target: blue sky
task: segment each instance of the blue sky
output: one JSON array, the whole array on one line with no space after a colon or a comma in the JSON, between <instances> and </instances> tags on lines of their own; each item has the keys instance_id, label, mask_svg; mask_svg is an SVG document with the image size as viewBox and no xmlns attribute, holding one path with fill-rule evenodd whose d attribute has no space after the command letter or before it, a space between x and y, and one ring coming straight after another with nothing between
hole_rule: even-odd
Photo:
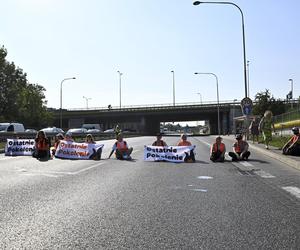
<instances>
[{"instance_id":1,"label":"blue sky","mask_svg":"<svg viewBox=\"0 0 300 250\"><path fill-rule=\"evenodd\" d=\"M119 106L119 80L117 70L123 71L122 86L122 105L131 105L172 103L172 77L171 70L175 70L176 103L193 102L200 101L197 92L201 93L203 101L216 101L216 88L214 79L210 76L194 75L194 71L203 72L213 72L219 76L220 100L242 99L244 94L241 19L240 14L234 6L206 4L194 6L190 0L63 0L1 0L0 43L8 49L8 60L13 61L26 72L31 83L37 83L45 87L49 107L59 108L59 95L60 81L66 77L74 77L78 79L64 82L63 87L63 108L84 108L86 103L82 96L92 98L89 102L89 107ZM247 58L250 62L250 98L259 91L269 89L276 98L284 98L290 89L289 78L294 79L294 96L300 96L300 20L299 15L300 1L296 0L275 1L271 0L238 0L234 2L242 8L245 17L246 49Z\"/></svg>"}]
</instances>

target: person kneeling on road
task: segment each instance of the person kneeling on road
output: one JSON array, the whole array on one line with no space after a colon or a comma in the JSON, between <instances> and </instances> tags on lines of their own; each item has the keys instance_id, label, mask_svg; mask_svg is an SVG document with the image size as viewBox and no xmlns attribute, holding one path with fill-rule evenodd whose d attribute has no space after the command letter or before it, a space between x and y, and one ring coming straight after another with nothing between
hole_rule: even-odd
<instances>
[{"instance_id":1,"label":"person kneeling on road","mask_svg":"<svg viewBox=\"0 0 300 250\"><path fill-rule=\"evenodd\" d=\"M244 160L248 160L249 155L250 157L250 152L248 151L249 147L249 144L245 141L243 140L243 136L240 134L236 136L236 141L233 145L233 152L229 152L229 156L232 157L232 161Z\"/></svg>"},{"instance_id":2,"label":"person kneeling on road","mask_svg":"<svg viewBox=\"0 0 300 250\"><path fill-rule=\"evenodd\" d=\"M35 149L32 156L35 158L40 159L49 159L50 157L50 142L46 135L44 131L40 130L37 134L35 140Z\"/></svg>"},{"instance_id":3,"label":"person kneeling on road","mask_svg":"<svg viewBox=\"0 0 300 250\"><path fill-rule=\"evenodd\" d=\"M299 129L298 127L294 127L293 129L292 127L293 134L294 134L287 143L283 146L282 151L283 154L288 155L296 156L300 156L300 138Z\"/></svg>"},{"instance_id":4,"label":"person kneeling on road","mask_svg":"<svg viewBox=\"0 0 300 250\"><path fill-rule=\"evenodd\" d=\"M108 158L110 158L113 153L115 152L116 158L120 160L130 160L131 158L131 156L130 156L133 150L133 148L132 147L128 148L126 141L123 140L123 136L121 133L117 135L117 140L114 144L111 152Z\"/></svg>"},{"instance_id":5,"label":"person kneeling on road","mask_svg":"<svg viewBox=\"0 0 300 250\"><path fill-rule=\"evenodd\" d=\"M218 136L217 138L216 136L216 142L211 146L210 153L210 160L214 162L224 162L225 156L226 148L224 143L222 143L222 137Z\"/></svg>"}]
</instances>

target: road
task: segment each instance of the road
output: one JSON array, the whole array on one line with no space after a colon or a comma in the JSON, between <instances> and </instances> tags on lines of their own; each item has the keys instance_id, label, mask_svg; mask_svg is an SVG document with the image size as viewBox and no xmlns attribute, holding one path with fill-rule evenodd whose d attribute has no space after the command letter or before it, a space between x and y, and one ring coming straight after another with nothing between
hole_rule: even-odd
<instances>
[{"instance_id":1,"label":"road","mask_svg":"<svg viewBox=\"0 0 300 250\"><path fill-rule=\"evenodd\" d=\"M248 163L213 163L208 160L209 144L213 141L213 137L199 137L189 138L192 143L196 145L196 163L175 164L164 162L143 162L143 145L152 144L153 137L128 138L127 143L134 148L132 162L105 159L100 161L77 161L57 159L41 162L29 157L6 157L0 154L0 249L300 249L300 194L296 192L300 187L300 172L253 151ZM103 156L107 157L114 141L105 141ZM166 142L170 145L176 144L179 138L167 137ZM232 142L226 137L224 141L229 151Z\"/></svg>"}]
</instances>

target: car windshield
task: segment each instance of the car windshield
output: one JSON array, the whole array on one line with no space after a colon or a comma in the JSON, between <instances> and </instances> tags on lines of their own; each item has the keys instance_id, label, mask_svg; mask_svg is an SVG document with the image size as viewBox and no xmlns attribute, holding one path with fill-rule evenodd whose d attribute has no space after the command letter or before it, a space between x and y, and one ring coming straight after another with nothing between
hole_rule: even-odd
<instances>
[{"instance_id":1,"label":"car windshield","mask_svg":"<svg viewBox=\"0 0 300 250\"><path fill-rule=\"evenodd\" d=\"M8 126L9 125L0 125L0 131L6 131L6 130Z\"/></svg>"}]
</instances>

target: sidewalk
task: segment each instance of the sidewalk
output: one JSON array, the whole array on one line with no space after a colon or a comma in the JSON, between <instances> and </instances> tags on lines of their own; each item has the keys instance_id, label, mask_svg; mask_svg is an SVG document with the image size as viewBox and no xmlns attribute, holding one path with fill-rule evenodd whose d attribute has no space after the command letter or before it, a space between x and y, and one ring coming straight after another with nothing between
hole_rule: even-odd
<instances>
[{"instance_id":1,"label":"sidewalk","mask_svg":"<svg viewBox=\"0 0 300 250\"><path fill-rule=\"evenodd\" d=\"M295 156L291 156L283 155L281 150L280 150L277 148L270 146L269 145L269 150L265 149L265 145L263 144L258 144L256 141L253 145L253 142L250 140L248 140L249 145L250 149L252 149L259 152L260 153L270 157L288 165L298 170L300 170L300 157ZM228 139L232 141L232 143L235 139L236 138L232 135L228 136L223 136L224 140Z\"/></svg>"}]
</instances>

